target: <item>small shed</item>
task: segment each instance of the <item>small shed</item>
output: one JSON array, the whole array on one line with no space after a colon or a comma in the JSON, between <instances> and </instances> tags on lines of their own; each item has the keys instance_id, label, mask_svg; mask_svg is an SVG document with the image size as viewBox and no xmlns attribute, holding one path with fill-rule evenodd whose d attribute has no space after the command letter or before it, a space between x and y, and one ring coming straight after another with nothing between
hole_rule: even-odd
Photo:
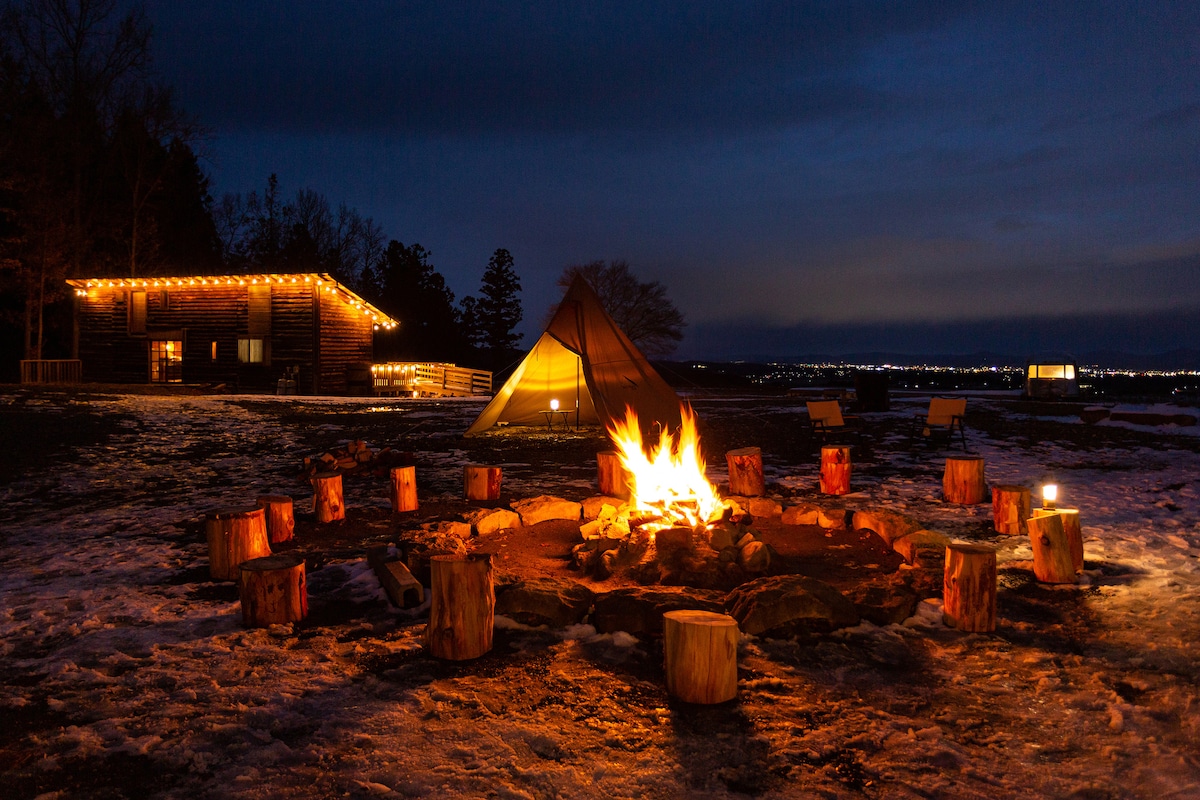
<instances>
[{"instance_id":1,"label":"small shed","mask_svg":"<svg viewBox=\"0 0 1200 800\"><path fill-rule=\"evenodd\" d=\"M375 330L395 328L397 322L325 273L301 273L141 278L99 278L68 280L76 295L75 351L82 362L83 380L96 382L224 384L235 390L274 390L282 378L294 379L297 392L308 394L346 394L358 372L368 392Z\"/></svg>"},{"instance_id":2,"label":"small shed","mask_svg":"<svg viewBox=\"0 0 1200 800\"><path fill-rule=\"evenodd\" d=\"M1054 358L1027 362L1024 396L1029 399L1071 399L1080 397L1077 364L1070 358Z\"/></svg>"}]
</instances>

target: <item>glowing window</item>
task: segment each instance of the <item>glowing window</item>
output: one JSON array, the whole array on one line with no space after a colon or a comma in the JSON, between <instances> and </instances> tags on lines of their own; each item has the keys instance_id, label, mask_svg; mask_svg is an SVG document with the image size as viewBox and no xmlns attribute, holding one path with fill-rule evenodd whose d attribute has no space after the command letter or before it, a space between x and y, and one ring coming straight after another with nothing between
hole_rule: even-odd
<instances>
[{"instance_id":1,"label":"glowing window","mask_svg":"<svg viewBox=\"0 0 1200 800\"><path fill-rule=\"evenodd\" d=\"M259 364L264 363L264 340L261 338L240 338L238 341L238 358L240 363Z\"/></svg>"}]
</instances>

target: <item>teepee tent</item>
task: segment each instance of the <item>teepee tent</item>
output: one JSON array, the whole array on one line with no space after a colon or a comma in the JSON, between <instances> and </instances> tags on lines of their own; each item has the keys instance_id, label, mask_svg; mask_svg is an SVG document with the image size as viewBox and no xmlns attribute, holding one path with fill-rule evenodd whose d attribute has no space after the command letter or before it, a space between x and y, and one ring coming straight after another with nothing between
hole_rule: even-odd
<instances>
[{"instance_id":1,"label":"teepee tent","mask_svg":"<svg viewBox=\"0 0 1200 800\"><path fill-rule=\"evenodd\" d=\"M606 426L624 417L626 405L634 409L644 430L657 424L672 431L680 426L680 400L603 308L601 302L587 282L578 276L571 284L547 328L518 367L466 432L469 436L501 423L516 425L547 425L544 413L553 407L551 401L556 400L572 424L600 424Z\"/></svg>"}]
</instances>

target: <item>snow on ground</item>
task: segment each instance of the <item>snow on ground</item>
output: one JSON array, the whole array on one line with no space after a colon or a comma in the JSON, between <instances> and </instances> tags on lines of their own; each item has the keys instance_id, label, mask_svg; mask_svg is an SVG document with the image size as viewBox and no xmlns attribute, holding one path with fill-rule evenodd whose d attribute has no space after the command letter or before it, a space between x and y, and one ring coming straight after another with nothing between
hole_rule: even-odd
<instances>
[{"instance_id":1,"label":"snow on ground","mask_svg":"<svg viewBox=\"0 0 1200 800\"><path fill-rule=\"evenodd\" d=\"M243 629L235 591L207 580L206 551L193 525L206 511L272 492L296 493L294 467L314 433L286 422L285 409L322 404L308 399L115 396L84 401L28 400L23 407L48 432L86 416L112 419L111 435L76 447L70 459L0 488L6 518L0 538L0 697L0 795L7 797L498 797L502 798L959 797L1183 798L1200 796L1200 675L1195 656L1200 623L1200 458L1192 441L1158 429L1136 430L1136 442L1100 449L1076 447L1068 437L1035 441L971 432L971 448L985 458L990 483L1058 481L1062 504L1081 509L1087 566L1081 587L1040 587L1030 577L1031 550L1021 537L988 537L1001 548L1000 622L995 635L965 635L944 627L936 600L900 626L860 626L814 642L741 640L738 701L709 709L676 703L662 689L660 644L624 634L599 636L587 626L565 631L530 630L501 620L496 651L472 665L445 664L423 656L421 613L392 611L362 561L335 558L308 573L312 613L304 625ZM956 535L981 535L991 506L959 507L940 502L940 455L910 454L894 436L877 446L876 460L899 465L856 473L854 503L894 508ZM399 430L421 432L423 477L450 494L469 458L458 437L480 405L338 400L318 433L355 439L354 421L377 411ZM512 463L532 493L588 485L591 475L576 468L557 476ZM770 464L768 478L793 491L814 483L816 464ZM703 419L745 412L738 403L692 399ZM348 504L382 504L367 488L348 483ZM892 417L910 416L918 407L901 402ZM332 613L347 604L362 608L357 615Z\"/></svg>"}]
</instances>

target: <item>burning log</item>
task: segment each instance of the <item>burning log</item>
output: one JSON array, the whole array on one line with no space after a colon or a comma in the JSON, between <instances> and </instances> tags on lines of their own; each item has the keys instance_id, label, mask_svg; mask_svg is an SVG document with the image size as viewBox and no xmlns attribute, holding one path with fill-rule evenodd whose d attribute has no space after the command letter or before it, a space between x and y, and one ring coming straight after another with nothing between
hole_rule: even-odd
<instances>
[{"instance_id":1,"label":"burning log","mask_svg":"<svg viewBox=\"0 0 1200 800\"><path fill-rule=\"evenodd\" d=\"M205 527L210 563L210 575L215 580L237 580L239 576L238 568L242 562L271 554L266 526L265 512L263 508L255 508L220 511L212 513L206 518Z\"/></svg>"},{"instance_id":2,"label":"burning log","mask_svg":"<svg viewBox=\"0 0 1200 800\"><path fill-rule=\"evenodd\" d=\"M292 540L294 535L294 509L292 497L283 495L264 495L257 498L256 504L266 511L266 521L270 544L276 544Z\"/></svg>"},{"instance_id":3,"label":"burning log","mask_svg":"<svg viewBox=\"0 0 1200 800\"><path fill-rule=\"evenodd\" d=\"M492 649L495 598L493 584L493 573L490 555L476 553L465 557L451 556L434 556L430 559L431 575L431 596L430 617L425 636L426 647L434 657L450 660L465 660L478 658Z\"/></svg>"},{"instance_id":4,"label":"burning log","mask_svg":"<svg viewBox=\"0 0 1200 800\"><path fill-rule=\"evenodd\" d=\"M502 477L502 471L501 467L470 464L464 467L464 498L473 501L499 501Z\"/></svg>"},{"instance_id":5,"label":"burning log","mask_svg":"<svg viewBox=\"0 0 1200 800\"><path fill-rule=\"evenodd\" d=\"M1072 561L1076 572L1082 571L1084 564L1084 555L1079 509L1064 508L1044 509L1034 509L1033 516L1043 516L1051 514L1057 514L1061 517L1062 523L1071 553Z\"/></svg>"},{"instance_id":6,"label":"burning log","mask_svg":"<svg viewBox=\"0 0 1200 800\"><path fill-rule=\"evenodd\" d=\"M239 590L244 625L248 627L266 627L273 624L283 624L301 621L306 617L308 608L304 557L291 553L255 558L241 563Z\"/></svg>"},{"instance_id":7,"label":"burning log","mask_svg":"<svg viewBox=\"0 0 1200 800\"><path fill-rule=\"evenodd\" d=\"M398 513L418 510L418 503L415 466L410 466L391 468L390 473L390 497L392 512Z\"/></svg>"},{"instance_id":8,"label":"burning log","mask_svg":"<svg viewBox=\"0 0 1200 800\"><path fill-rule=\"evenodd\" d=\"M343 495L342 474L333 472L317 473L313 478L314 495L313 500L313 509L319 523L326 523L345 519L345 511Z\"/></svg>"},{"instance_id":9,"label":"burning log","mask_svg":"<svg viewBox=\"0 0 1200 800\"><path fill-rule=\"evenodd\" d=\"M623 466L619 452L609 450L597 453L598 488L601 494L627 501L631 496L631 475Z\"/></svg>"},{"instance_id":10,"label":"burning log","mask_svg":"<svg viewBox=\"0 0 1200 800\"><path fill-rule=\"evenodd\" d=\"M1038 581L1044 583L1076 583L1076 572L1072 550L1063 522L1063 516L1055 512L1044 512L1039 516L1030 517L1027 522L1034 559L1034 573Z\"/></svg>"},{"instance_id":11,"label":"burning log","mask_svg":"<svg viewBox=\"0 0 1200 800\"><path fill-rule=\"evenodd\" d=\"M747 447L728 451L726 456L729 478L730 494L748 497L763 496L765 489L761 449L757 447Z\"/></svg>"},{"instance_id":12,"label":"burning log","mask_svg":"<svg viewBox=\"0 0 1200 800\"><path fill-rule=\"evenodd\" d=\"M946 461L943 482L943 494L946 502L960 504L977 504L983 502L986 492L986 484L984 478L984 459L980 457L948 457Z\"/></svg>"},{"instance_id":13,"label":"burning log","mask_svg":"<svg viewBox=\"0 0 1200 800\"><path fill-rule=\"evenodd\" d=\"M850 490L851 462L849 446L839 445L826 445L821 448L820 479L820 490L823 494L834 495L840 495L847 494Z\"/></svg>"},{"instance_id":14,"label":"burning log","mask_svg":"<svg viewBox=\"0 0 1200 800\"><path fill-rule=\"evenodd\" d=\"M959 541L954 541L946 547L943 589L943 618L946 625L968 632L989 632L995 630L997 579L997 556L995 548L989 546Z\"/></svg>"},{"instance_id":15,"label":"burning log","mask_svg":"<svg viewBox=\"0 0 1200 800\"><path fill-rule=\"evenodd\" d=\"M732 700L737 695L737 670L736 655L738 632L737 621L728 615L696 610L680 610L663 613L665 671L667 691L687 703L713 704Z\"/></svg>"},{"instance_id":16,"label":"burning log","mask_svg":"<svg viewBox=\"0 0 1200 800\"><path fill-rule=\"evenodd\" d=\"M994 529L999 533L1011 535L1023 534L1027 532L1025 521L1031 514L1031 491L1029 487L1020 485L999 485L991 487L993 508Z\"/></svg>"}]
</instances>

